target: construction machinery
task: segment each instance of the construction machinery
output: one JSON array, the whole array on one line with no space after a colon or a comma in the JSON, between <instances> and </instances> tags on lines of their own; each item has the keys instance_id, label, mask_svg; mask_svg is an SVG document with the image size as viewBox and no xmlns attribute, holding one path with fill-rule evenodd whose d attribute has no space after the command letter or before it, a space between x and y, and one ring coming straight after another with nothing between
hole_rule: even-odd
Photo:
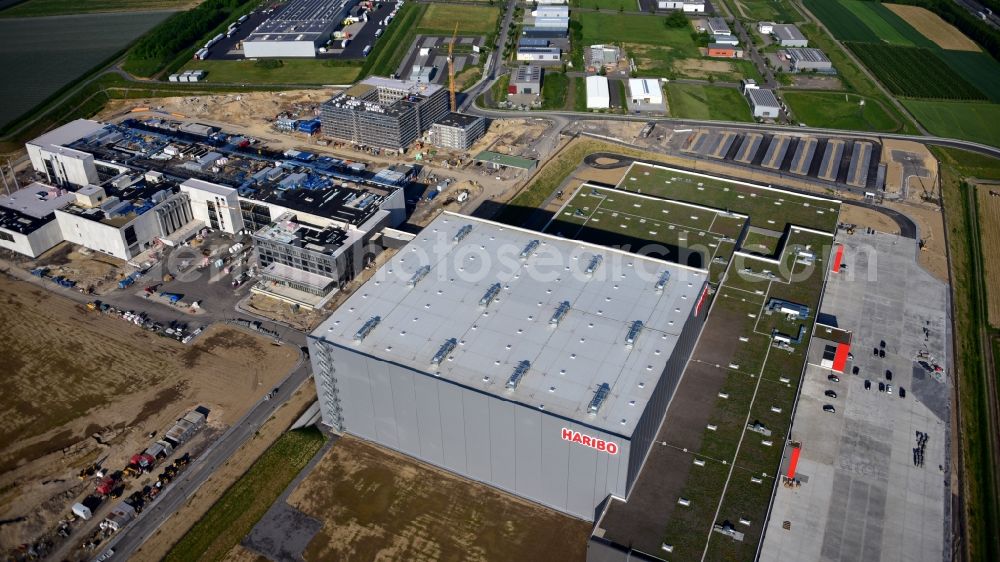
<instances>
[{"instance_id":1,"label":"construction machinery","mask_svg":"<svg viewBox=\"0 0 1000 562\"><path fill-rule=\"evenodd\" d=\"M449 84L450 108L452 112L456 112L457 108L455 82L455 75L453 51L455 43L457 38L458 24L456 23L452 38L448 48L448 55L447 59L449 70Z\"/></svg>"}]
</instances>

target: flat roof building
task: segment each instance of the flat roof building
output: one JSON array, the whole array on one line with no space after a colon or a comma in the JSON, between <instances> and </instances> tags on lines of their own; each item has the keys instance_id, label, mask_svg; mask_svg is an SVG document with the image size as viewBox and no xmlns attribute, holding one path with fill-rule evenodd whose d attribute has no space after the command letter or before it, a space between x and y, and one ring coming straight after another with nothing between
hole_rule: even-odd
<instances>
[{"instance_id":1,"label":"flat roof building","mask_svg":"<svg viewBox=\"0 0 1000 562\"><path fill-rule=\"evenodd\" d=\"M833 71L832 63L828 57L820 49L812 48L791 48L784 51L790 63L792 71L797 72L806 71L829 72Z\"/></svg>"},{"instance_id":2,"label":"flat roof building","mask_svg":"<svg viewBox=\"0 0 1000 562\"><path fill-rule=\"evenodd\" d=\"M681 10L686 13L705 13L705 2L702 0L657 0L657 7L662 10Z\"/></svg>"},{"instance_id":3,"label":"flat roof building","mask_svg":"<svg viewBox=\"0 0 1000 562\"><path fill-rule=\"evenodd\" d=\"M349 142L356 145L381 148L402 152L449 111L448 91L440 85L378 77L369 77L351 87L321 105L322 132L324 136Z\"/></svg>"},{"instance_id":4,"label":"flat roof building","mask_svg":"<svg viewBox=\"0 0 1000 562\"><path fill-rule=\"evenodd\" d=\"M432 125L429 134L429 141L434 146L447 149L463 151L467 150L480 138L486 133L486 121L484 117L451 112Z\"/></svg>"},{"instance_id":5,"label":"flat roof building","mask_svg":"<svg viewBox=\"0 0 1000 562\"><path fill-rule=\"evenodd\" d=\"M516 61L557 62L561 60L561 49L553 47L518 47L516 54Z\"/></svg>"},{"instance_id":6,"label":"flat roof building","mask_svg":"<svg viewBox=\"0 0 1000 562\"><path fill-rule=\"evenodd\" d=\"M585 53L587 63L588 71L593 72L597 72L603 68L609 71L617 70L621 57L621 49L614 45L602 45L592 45L586 48Z\"/></svg>"},{"instance_id":7,"label":"flat roof building","mask_svg":"<svg viewBox=\"0 0 1000 562\"><path fill-rule=\"evenodd\" d=\"M610 96L609 81L605 76L592 75L586 77L586 84L587 98L586 107L589 109L605 109L610 107Z\"/></svg>"},{"instance_id":8,"label":"flat roof building","mask_svg":"<svg viewBox=\"0 0 1000 562\"><path fill-rule=\"evenodd\" d=\"M753 117L758 118L777 118L781 112L780 104L772 90L760 88L755 86L746 88L744 93L751 107Z\"/></svg>"},{"instance_id":9,"label":"flat roof building","mask_svg":"<svg viewBox=\"0 0 1000 562\"><path fill-rule=\"evenodd\" d=\"M631 103L643 105L661 105L663 102L663 94L659 79L637 78L628 79L628 89Z\"/></svg>"},{"instance_id":10,"label":"flat roof building","mask_svg":"<svg viewBox=\"0 0 1000 562\"><path fill-rule=\"evenodd\" d=\"M609 494L625 498L642 467L706 315L696 304L706 288L707 272L625 252L446 212L433 221L313 332L308 341L324 424L589 521Z\"/></svg>"},{"instance_id":11,"label":"flat roof building","mask_svg":"<svg viewBox=\"0 0 1000 562\"><path fill-rule=\"evenodd\" d=\"M707 31L712 35L733 35L728 25L722 17L711 17L707 19Z\"/></svg>"},{"instance_id":12,"label":"flat roof building","mask_svg":"<svg viewBox=\"0 0 1000 562\"><path fill-rule=\"evenodd\" d=\"M537 95L541 93L542 77L543 71L541 67L534 65L522 65L517 67L513 70L509 85L509 93L516 94L533 94Z\"/></svg>"},{"instance_id":13,"label":"flat roof building","mask_svg":"<svg viewBox=\"0 0 1000 562\"><path fill-rule=\"evenodd\" d=\"M351 6L357 3L357 0L291 0L278 12L269 17L250 33L243 43L245 58L288 57L315 57L318 48L328 41L336 26L342 22Z\"/></svg>"},{"instance_id":14,"label":"flat roof building","mask_svg":"<svg viewBox=\"0 0 1000 562\"><path fill-rule=\"evenodd\" d=\"M775 38L780 46L785 47L795 47L800 48L808 46L808 40L795 25L789 24L774 24L771 33Z\"/></svg>"}]
</instances>

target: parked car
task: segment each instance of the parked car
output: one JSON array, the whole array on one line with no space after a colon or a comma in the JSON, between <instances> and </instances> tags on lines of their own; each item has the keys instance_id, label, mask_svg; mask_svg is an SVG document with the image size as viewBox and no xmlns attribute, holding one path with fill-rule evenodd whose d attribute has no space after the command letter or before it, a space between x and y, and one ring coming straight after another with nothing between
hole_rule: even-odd
<instances>
[{"instance_id":1,"label":"parked car","mask_svg":"<svg viewBox=\"0 0 1000 562\"><path fill-rule=\"evenodd\" d=\"M827 404L823 406L823 411L831 413L835 413L836 411L835 407L832 405Z\"/></svg>"},{"instance_id":2,"label":"parked car","mask_svg":"<svg viewBox=\"0 0 1000 562\"><path fill-rule=\"evenodd\" d=\"M854 366L852 369L852 374L855 375L859 375L860 370L859 366Z\"/></svg>"},{"instance_id":3,"label":"parked car","mask_svg":"<svg viewBox=\"0 0 1000 562\"><path fill-rule=\"evenodd\" d=\"M892 386L891 384L887 384L886 387L886 391L890 396L892 393Z\"/></svg>"},{"instance_id":4,"label":"parked car","mask_svg":"<svg viewBox=\"0 0 1000 562\"><path fill-rule=\"evenodd\" d=\"M839 377L833 374L829 374L831 375L828 375L828 380L830 380L832 382L840 382L840 381Z\"/></svg>"},{"instance_id":5,"label":"parked car","mask_svg":"<svg viewBox=\"0 0 1000 562\"><path fill-rule=\"evenodd\" d=\"M879 388L879 392L885 392L885 383L881 382L879 382L878 385Z\"/></svg>"},{"instance_id":6,"label":"parked car","mask_svg":"<svg viewBox=\"0 0 1000 562\"><path fill-rule=\"evenodd\" d=\"M828 397L833 398L837 398L837 395L835 391L831 390L826 390L824 394Z\"/></svg>"},{"instance_id":7,"label":"parked car","mask_svg":"<svg viewBox=\"0 0 1000 562\"><path fill-rule=\"evenodd\" d=\"M880 358L884 358L885 356L885 351L884 349L880 349L879 352L879 356Z\"/></svg>"},{"instance_id":8,"label":"parked car","mask_svg":"<svg viewBox=\"0 0 1000 562\"><path fill-rule=\"evenodd\" d=\"M900 387L899 390L899 397L901 398L905 398L906 394L905 388L904 387Z\"/></svg>"},{"instance_id":9,"label":"parked car","mask_svg":"<svg viewBox=\"0 0 1000 562\"><path fill-rule=\"evenodd\" d=\"M885 376L886 380L891 381L892 379L892 371L887 369L885 372Z\"/></svg>"},{"instance_id":10,"label":"parked car","mask_svg":"<svg viewBox=\"0 0 1000 562\"><path fill-rule=\"evenodd\" d=\"M871 381L867 379L864 382L864 386L865 390L870 390L871 386Z\"/></svg>"}]
</instances>

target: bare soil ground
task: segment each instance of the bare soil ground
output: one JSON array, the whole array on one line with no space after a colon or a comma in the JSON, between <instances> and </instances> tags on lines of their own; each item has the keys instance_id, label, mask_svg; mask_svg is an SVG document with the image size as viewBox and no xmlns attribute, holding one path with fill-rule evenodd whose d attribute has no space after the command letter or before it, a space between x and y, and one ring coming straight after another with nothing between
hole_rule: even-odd
<instances>
[{"instance_id":1,"label":"bare soil ground","mask_svg":"<svg viewBox=\"0 0 1000 562\"><path fill-rule=\"evenodd\" d=\"M76 282L79 287L90 290L95 294L104 294L117 287L116 282L124 277L127 272L131 270L123 260L105 254L94 252L82 247L66 242L62 242L32 261L25 262L24 267L29 270L38 267L47 267L52 275L59 275Z\"/></svg>"},{"instance_id":2,"label":"bare soil ground","mask_svg":"<svg viewBox=\"0 0 1000 562\"><path fill-rule=\"evenodd\" d=\"M881 232L895 234L899 234L899 228L897 223L884 214L867 208L859 207L852 205L843 205L841 209L840 221L849 224L855 224L862 228L869 227Z\"/></svg>"},{"instance_id":3,"label":"bare soil ground","mask_svg":"<svg viewBox=\"0 0 1000 562\"><path fill-rule=\"evenodd\" d=\"M436 561L535 560L551 562L585 559L589 524L524 501L481 484L469 481L364 441L345 436L330 451L288 499L290 505L324 522L323 528L313 539L304 554L305 560L407 560Z\"/></svg>"},{"instance_id":4,"label":"bare soil ground","mask_svg":"<svg viewBox=\"0 0 1000 562\"><path fill-rule=\"evenodd\" d=\"M300 331L310 332L320 323L325 316L321 311L301 309L295 311L289 303L260 294L252 294L243 304L244 310L291 326Z\"/></svg>"},{"instance_id":5,"label":"bare soil ground","mask_svg":"<svg viewBox=\"0 0 1000 562\"><path fill-rule=\"evenodd\" d=\"M101 458L105 467L124 468L127 457L149 445L148 432L162 433L175 420L199 404L210 409L209 427L222 428L237 419L247 407L290 370L297 360L297 349L274 346L268 340L224 326L212 326L189 346L156 336L127 323L91 312L73 302L3 275L0 279L0 368L5 389L0 414L5 421L0 433L0 519L26 518L21 522L0 526L0 545L15 545L30 541L49 528L83 492L76 474L80 468Z\"/></svg>"},{"instance_id":6,"label":"bare soil ground","mask_svg":"<svg viewBox=\"0 0 1000 562\"><path fill-rule=\"evenodd\" d=\"M826 90L841 90L843 85L840 79L834 76L820 76L801 74L796 74L792 76L792 87L796 88Z\"/></svg>"},{"instance_id":7,"label":"bare soil ground","mask_svg":"<svg viewBox=\"0 0 1000 562\"><path fill-rule=\"evenodd\" d=\"M979 47L970 39L963 34L956 28L942 19L936 14L923 7L888 3L884 6L897 14L920 33L944 49L951 50L980 51Z\"/></svg>"},{"instance_id":8,"label":"bare soil ground","mask_svg":"<svg viewBox=\"0 0 1000 562\"><path fill-rule=\"evenodd\" d=\"M943 216L940 208L935 205L897 202L899 203L887 203L885 206L905 214L917 224L919 237L924 241L924 245L918 257L918 263L933 276L944 283L949 283L948 268L944 230Z\"/></svg>"},{"instance_id":9,"label":"bare soil ground","mask_svg":"<svg viewBox=\"0 0 1000 562\"><path fill-rule=\"evenodd\" d=\"M918 202L922 200L922 196L927 195L937 199L938 192L938 163L925 145L916 142L887 139L883 139L882 160L887 164L886 191L895 194L900 192L903 186L902 182L907 180L908 194L910 199ZM927 171L928 176L923 178L912 176L903 178L904 170L902 161L897 161L896 157L898 152L905 152L907 156L922 160L921 166Z\"/></svg>"},{"instance_id":10,"label":"bare soil ground","mask_svg":"<svg viewBox=\"0 0 1000 562\"><path fill-rule=\"evenodd\" d=\"M734 71L733 66L730 62L717 60L691 59L682 59L674 61L673 66L674 70L686 77L693 78L707 78L710 74L729 73Z\"/></svg>"},{"instance_id":11,"label":"bare soil ground","mask_svg":"<svg viewBox=\"0 0 1000 562\"><path fill-rule=\"evenodd\" d=\"M142 547L133 554L133 560L161 560L170 549L216 502L232 484L237 481L274 442L303 412L316 398L315 386L310 379L294 393L290 399L278 409L276 414L261 426L254 438L250 440L221 466L213 474L185 504L152 535ZM227 560L260 560L252 553L238 546L228 553Z\"/></svg>"}]
</instances>

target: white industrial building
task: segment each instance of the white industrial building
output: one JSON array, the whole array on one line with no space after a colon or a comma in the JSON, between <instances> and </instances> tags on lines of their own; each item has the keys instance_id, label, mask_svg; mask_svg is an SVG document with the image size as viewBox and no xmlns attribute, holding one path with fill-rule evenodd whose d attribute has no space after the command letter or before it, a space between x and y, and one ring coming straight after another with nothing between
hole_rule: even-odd
<instances>
[{"instance_id":1,"label":"white industrial building","mask_svg":"<svg viewBox=\"0 0 1000 562\"><path fill-rule=\"evenodd\" d=\"M722 17L711 17L707 19L707 30L711 35L718 36L732 35L731 29Z\"/></svg>"},{"instance_id":2,"label":"white industrial building","mask_svg":"<svg viewBox=\"0 0 1000 562\"><path fill-rule=\"evenodd\" d=\"M790 62L792 72L813 71L824 73L834 73L832 63L825 53L819 49L813 48L791 48L781 51Z\"/></svg>"},{"instance_id":3,"label":"white industrial building","mask_svg":"<svg viewBox=\"0 0 1000 562\"><path fill-rule=\"evenodd\" d=\"M610 107L610 96L609 81L605 76L591 75L586 78L587 104L587 109L605 109Z\"/></svg>"},{"instance_id":4,"label":"white industrial building","mask_svg":"<svg viewBox=\"0 0 1000 562\"><path fill-rule=\"evenodd\" d=\"M518 47L516 54L516 60L524 62L558 62L561 58L561 49L552 47Z\"/></svg>"},{"instance_id":5,"label":"white industrial building","mask_svg":"<svg viewBox=\"0 0 1000 562\"><path fill-rule=\"evenodd\" d=\"M0 247L35 258L62 241L62 234L54 218L55 211L73 200L74 194L63 189L39 183L33 183L7 196L0 197Z\"/></svg>"},{"instance_id":6,"label":"white industrial building","mask_svg":"<svg viewBox=\"0 0 1000 562\"><path fill-rule=\"evenodd\" d=\"M318 49L330 39L333 31L344 19L350 7L357 3L357 0L291 0L278 12L265 20L243 41L244 54L246 58L289 57L315 57Z\"/></svg>"},{"instance_id":7,"label":"white industrial building","mask_svg":"<svg viewBox=\"0 0 1000 562\"><path fill-rule=\"evenodd\" d=\"M681 10L687 13L705 13L705 2L702 0L658 0L657 7L662 10Z\"/></svg>"},{"instance_id":8,"label":"white industrial building","mask_svg":"<svg viewBox=\"0 0 1000 562\"><path fill-rule=\"evenodd\" d=\"M780 115L781 107L779 102L773 91L769 89L760 88L754 80L744 80L741 85L745 96L750 106L753 117L773 119Z\"/></svg>"},{"instance_id":9,"label":"white industrial building","mask_svg":"<svg viewBox=\"0 0 1000 562\"><path fill-rule=\"evenodd\" d=\"M533 25L537 28L548 28L562 30L568 29L569 23L569 7L565 5L539 5L537 9L531 12L533 19Z\"/></svg>"},{"instance_id":10,"label":"white industrial building","mask_svg":"<svg viewBox=\"0 0 1000 562\"><path fill-rule=\"evenodd\" d=\"M769 35L773 32L775 24L772 22L758 22L757 28L758 32L765 35Z\"/></svg>"},{"instance_id":11,"label":"white industrial building","mask_svg":"<svg viewBox=\"0 0 1000 562\"><path fill-rule=\"evenodd\" d=\"M26 144L26 149L34 169L45 176L48 183L57 186L81 186L98 182L97 170L94 165L94 158L91 154L68 148L63 146L78 139L99 133L103 128L103 124L92 120L78 119L42 135Z\"/></svg>"},{"instance_id":12,"label":"white industrial building","mask_svg":"<svg viewBox=\"0 0 1000 562\"><path fill-rule=\"evenodd\" d=\"M631 104L654 105L659 105L663 103L663 93L658 79L638 78L631 78L628 82L628 88Z\"/></svg>"},{"instance_id":13,"label":"white industrial building","mask_svg":"<svg viewBox=\"0 0 1000 562\"><path fill-rule=\"evenodd\" d=\"M770 33L777 41L780 46L787 47L803 48L808 46L808 40L795 25L789 24L774 24Z\"/></svg>"},{"instance_id":14,"label":"white industrial building","mask_svg":"<svg viewBox=\"0 0 1000 562\"><path fill-rule=\"evenodd\" d=\"M313 332L308 341L323 424L577 517L593 521L596 507L612 496L625 499L639 475L705 318L706 271L609 248L447 212L437 217Z\"/></svg>"},{"instance_id":15,"label":"white industrial building","mask_svg":"<svg viewBox=\"0 0 1000 562\"><path fill-rule=\"evenodd\" d=\"M486 121L484 117L465 114L461 113L451 112L433 124L428 133L429 140L432 145L442 148L462 151L467 150L480 138L486 133Z\"/></svg>"}]
</instances>

